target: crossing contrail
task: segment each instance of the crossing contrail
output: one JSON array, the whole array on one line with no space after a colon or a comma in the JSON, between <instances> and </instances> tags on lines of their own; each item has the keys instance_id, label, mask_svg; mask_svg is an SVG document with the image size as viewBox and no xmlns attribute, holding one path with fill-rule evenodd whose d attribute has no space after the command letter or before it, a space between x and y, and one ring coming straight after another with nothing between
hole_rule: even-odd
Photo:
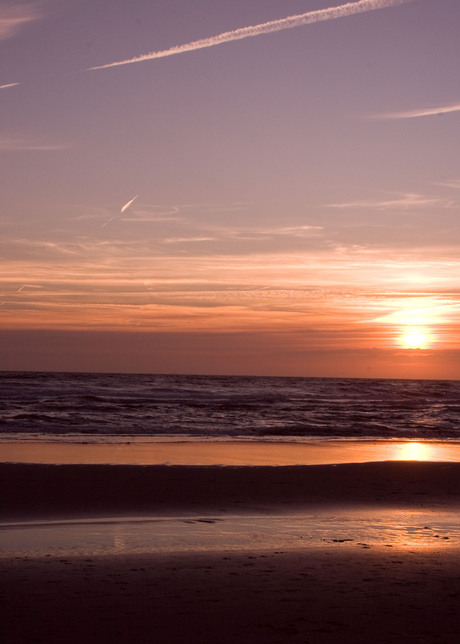
<instances>
[{"instance_id":1,"label":"crossing contrail","mask_svg":"<svg viewBox=\"0 0 460 644\"><path fill-rule=\"evenodd\" d=\"M341 18L356 14L404 4L414 0L359 0L354 2L350 2L337 6L290 16L255 25L249 26L226 32L213 36L163 50L148 53L128 59L88 68L87 71L103 69L156 59L210 47L233 41L275 32L318 22Z\"/></svg>"}]
</instances>

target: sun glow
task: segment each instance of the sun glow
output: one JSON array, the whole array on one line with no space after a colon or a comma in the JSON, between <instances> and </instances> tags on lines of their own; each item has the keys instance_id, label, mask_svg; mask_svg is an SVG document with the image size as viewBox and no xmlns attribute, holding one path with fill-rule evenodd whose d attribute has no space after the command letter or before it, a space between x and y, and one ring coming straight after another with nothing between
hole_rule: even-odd
<instances>
[{"instance_id":1,"label":"sun glow","mask_svg":"<svg viewBox=\"0 0 460 644\"><path fill-rule=\"evenodd\" d=\"M406 330L400 338L400 342L402 346L408 349L423 349L427 348L430 343L430 334L426 330L419 328L411 328Z\"/></svg>"}]
</instances>

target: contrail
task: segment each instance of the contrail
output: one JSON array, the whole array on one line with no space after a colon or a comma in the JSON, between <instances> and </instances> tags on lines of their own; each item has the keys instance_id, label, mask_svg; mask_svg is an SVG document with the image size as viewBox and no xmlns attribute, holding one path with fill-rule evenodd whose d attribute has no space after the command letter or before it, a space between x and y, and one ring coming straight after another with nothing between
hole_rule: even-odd
<instances>
[{"instance_id":1,"label":"contrail","mask_svg":"<svg viewBox=\"0 0 460 644\"><path fill-rule=\"evenodd\" d=\"M356 14L404 4L414 0L360 0L353 2L348 2L342 5L308 12L238 29L188 43L172 47L168 49L149 53L129 59L89 68L86 71L103 69L161 58L218 45L228 42L275 32L318 22L336 19Z\"/></svg>"},{"instance_id":2,"label":"contrail","mask_svg":"<svg viewBox=\"0 0 460 644\"><path fill-rule=\"evenodd\" d=\"M400 112L383 114L371 117L372 120L392 120L414 118L437 115L438 116L448 113L456 112L460 111L460 103L455 105L441 106L432 108L428 108L404 112Z\"/></svg>"},{"instance_id":3,"label":"contrail","mask_svg":"<svg viewBox=\"0 0 460 644\"><path fill-rule=\"evenodd\" d=\"M0 89L4 89L14 87L20 85L20 83L16 82L12 82L14 83L3 84L5 85L0 85Z\"/></svg>"},{"instance_id":4,"label":"contrail","mask_svg":"<svg viewBox=\"0 0 460 644\"><path fill-rule=\"evenodd\" d=\"M138 197L140 195L137 195L129 201L121 208L120 212L123 213L131 206Z\"/></svg>"},{"instance_id":5,"label":"contrail","mask_svg":"<svg viewBox=\"0 0 460 644\"><path fill-rule=\"evenodd\" d=\"M124 213L134 202L138 197L140 195L136 195L130 200L126 203L124 204L120 210L120 214ZM119 219L120 215L116 215L111 217L101 225L101 228L103 228L113 221Z\"/></svg>"},{"instance_id":6,"label":"contrail","mask_svg":"<svg viewBox=\"0 0 460 644\"><path fill-rule=\"evenodd\" d=\"M40 286L28 284L25 284L23 285L17 289L17 293L21 293L22 292L26 289L41 289L42 287Z\"/></svg>"}]
</instances>

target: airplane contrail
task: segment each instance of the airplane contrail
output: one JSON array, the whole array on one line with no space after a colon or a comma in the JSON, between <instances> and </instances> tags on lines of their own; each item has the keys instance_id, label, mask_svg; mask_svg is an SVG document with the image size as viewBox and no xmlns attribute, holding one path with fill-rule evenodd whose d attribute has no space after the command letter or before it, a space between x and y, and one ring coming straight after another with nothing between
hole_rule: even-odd
<instances>
[{"instance_id":1,"label":"airplane contrail","mask_svg":"<svg viewBox=\"0 0 460 644\"><path fill-rule=\"evenodd\" d=\"M128 210L129 208L134 202L138 197L140 195L136 195L130 200L126 203L124 204L120 210L120 214L121 214ZM101 225L101 228L103 228L113 221L119 219L120 215L115 215L111 217Z\"/></svg>"},{"instance_id":2,"label":"airplane contrail","mask_svg":"<svg viewBox=\"0 0 460 644\"><path fill-rule=\"evenodd\" d=\"M138 197L140 195L137 195L129 201L121 208L120 212L123 213L131 206Z\"/></svg>"},{"instance_id":3,"label":"airplane contrail","mask_svg":"<svg viewBox=\"0 0 460 644\"><path fill-rule=\"evenodd\" d=\"M5 85L0 85L0 89L5 89L17 86L21 85L20 84L19 82L11 82L13 83L3 84Z\"/></svg>"},{"instance_id":4,"label":"airplane contrail","mask_svg":"<svg viewBox=\"0 0 460 644\"><path fill-rule=\"evenodd\" d=\"M26 289L41 289L42 287L40 286L28 284L24 284L17 289L17 293L21 293L22 292Z\"/></svg>"},{"instance_id":5,"label":"airplane contrail","mask_svg":"<svg viewBox=\"0 0 460 644\"><path fill-rule=\"evenodd\" d=\"M427 116L441 116L444 114L460 111L460 103L455 105L451 105L428 108L404 112L399 112L382 114L370 118L373 120L392 120L413 118L417 118Z\"/></svg>"},{"instance_id":6,"label":"airplane contrail","mask_svg":"<svg viewBox=\"0 0 460 644\"><path fill-rule=\"evenodd\" d=\"M336 19L364 12L387 8L407 3L415 0L360 0L353 2L348 2L341 5L290 16L255 25L249 26L226 32L213 36L163 50L148 53L128 59L88 68L86 71L98 70L161 58L218 45L228 42L275 32L318 22Z\"/></svg>"}]
</instances>

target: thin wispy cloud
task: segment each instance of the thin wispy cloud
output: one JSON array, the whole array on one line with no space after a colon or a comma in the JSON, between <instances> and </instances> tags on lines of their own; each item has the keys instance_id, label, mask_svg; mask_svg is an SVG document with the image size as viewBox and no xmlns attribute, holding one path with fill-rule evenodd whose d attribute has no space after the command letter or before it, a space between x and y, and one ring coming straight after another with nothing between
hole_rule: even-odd
<instances>
[{"instance_id":1,"label":"thin wispy cloud","mask_svg":"<svg viewBox=\"0 0 460 644\"><path fill-rule=\"evenodd\" d=\"M449 319L449 313L454 316L457 316L460 305L458 302L438 303L443 296L445 300L446 296L429 294L427 297L428 300L432 300L436 303L431 306L425 306L423 307L415 306L389 313L374 319L375 322L384 322L424 324L428 319L430 323L441 322L446 323ZM442 310L442 317L437 320L437 316ZM419 295L417 295L418 299L426 299Z\"/></svg>"},{"instance_id":2,"label":"thin wispy cloud","mask_svg":"<svg viewBox=\"0 0 460 644\"><path fill-rule=\"evenodd\" d=\"M130 221L136 221L155 222L179 220L183 218L175 216L180 213L180 206L167 206L155 204L152 205L145 205L141 207L136 207L135 216L130 215Z\"/></svg>"},{"instance_id":3,"label":"thin wispy cloud","mask_svg":"<svg viewBox=\"0 0 460 644\"><path fill-rule=\"evenodd\" d=\"M151 60L215 46L234 41L276 32L319 22L341 18L365 12L392 7L414 1L415 0L359 0L355 2L349 2L341 5L290 16L250 26L240 28L213 36L172 47L168 49L148 53L128 59L92 67L86 71L103 69Z\"/></svg>"},{"instance_id":4,"label":"thin wispy cloud","mask_svg":"<svg viewBox=\"0 0 460 644\"><path fill-rule=\"evenodd\" d=\"M390 120L407 119L431 116L442 116L446 114L460 111L460 102L458 104L419 109L415 110L382 114L368 117L373 120Z\"/></svg>"},{"instance_id":5,"label":"thin wispy cloud","mask_svg":"<svg viewBox=\"0 0 460 644\"><path fill-rule=\"evenodd\" d=\"M216 237L201 236L199 237L185 237L167 238L163 240L164 245L165 244L191 243L214 241L216 241Z\"/></svg>"},{"instance_id":6,"label":"thin wispy cloud","mask_svg":"<svg viewBox=\"0 0 460 644\"><path fill-rule=\"evenodd\" d=\"M427 207L453 208L456 204L451 200L435 196L429 196L413 193L406 193L398 197L392 199L374 200L358 200L350 202L327 204L327 207L340 209L369 208L383 210L398 210L402 209L406 210Z\"/></svg>"},{"instance_id":7,"label":"thin wispy cloud","mask_svg":"<svg viewBox=\"0 0 460 644\"><path fill-rule=\"evenodd\" d=\"M437 181L435 185L456 189L460 189L460 179L452 179L450 180L449 180L438 182Z\"/></svg>"},{"instance_id":8,"label":"thin wispy cloud","mask_svg":"<svg viewBox=\"0 0 460 644\"><path fill-rule=\"evenodd\" d=\"M299 225L301 226L296 226L276 227L268 230L269 233L275 235L282 235L298 237L310 236L310 235L319 233L317 231L323 231L325 227L316 225Z\"/></svg>"},{"instance_id":9,"label":"thin wispy cloud","mask_svg":"<svg viewBox=\"0 0 460 644\"><path fill-rule=\"evenodd\" d=\"M233 229L222 227L215 227L211 226L209 230L211 234L196 235L171 237L162 240L162 242L170 244L174 243L212 241L227 241L231 242L235 241L265 241L281 239L311 238L320 235L324 228L320 226L306 225L301 226L281 227L267 227L255 228Z\"/></svg>"},{"instance_id":10,"label":"thin wispy cloud","mask_svg":"<svg viewBox=\"0 0 460 644\"><path fill-rule=\"evenodd\" d=\"M56 151L66 149L66 145L48 143L19 137L4 136L3 138L0 134L0 151L52 151Z\"/></svg>"},{"instance_id":11,"label":"thin wispy cloud","mask_svg":"<svg viewBox=\"0 0 460 644\"><path fill-rule=\"evenodd\" d=\"M315 225L298 225L300 226L269 227L271 226L256 228L244 228L231 231L227 231L227 235L234 238L252 240L250 239L285 238L309 238L314 237L320 234L324 231L324 227Z\"/></svg>"},{"instance_id":12,"label":"thin wispy cloud","mask_svg":"<svg viewBox=\"0 0 460 644\"><path fill-rule=\"evenodd\" d=\"M42 17L41 9L39 3L33 3L9 2L0 6L0 40L9 38L15 36L25 25Z\"/></svg>"}]
</instances>

